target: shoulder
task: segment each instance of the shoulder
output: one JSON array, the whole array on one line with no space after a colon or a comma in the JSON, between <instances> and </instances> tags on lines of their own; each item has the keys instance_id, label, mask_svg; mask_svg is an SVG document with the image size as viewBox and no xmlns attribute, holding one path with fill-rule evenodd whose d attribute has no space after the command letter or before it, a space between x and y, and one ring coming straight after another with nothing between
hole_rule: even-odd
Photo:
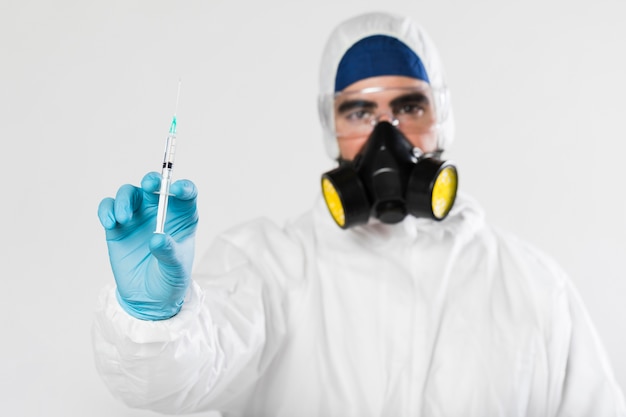
<instances>
[{"instance_id":1,"label":"shoulder","mask_svg":"<svg viewBox=\"0 0 626 417\"><path fill-rule=\"evenodd\" d=\"M502 230L485 223L466 243L460 252L458 265L464 270L460 273L466 282L473 282L476 286L481 287L490 303L498 305L518 322L531 322L546 330L551 328L556 314L560 316L567 313L567 305L568 289L571 285L569 278L561 266L549 255L533 244L508 231Z\"/></svg>"},{"instance_id":2,"label":"shoulder","mask_svg":"<svg viewBox=\"0 0 626 417\"><path fill-rule=\"evenodd\" d=\"M489 260L507 268L513 268L529 274L553 277L559 281L565 279L566 274L554 258L530 242L523 239L511 232L491 225L487 220L482 209L475 200L468 196L462 196L457 213L452 212L453 218L448 228L451 234L455 236L456 240L461 240L465 252L479 260Z\"/></svg>"},{"instance_id":3,"label":"shoulder","mask_svg":"<svg viewBox=\"0 0 626 417\"><path fill-rule=\"evenodd\" d=\"M569 278L563 269L554 258L532 243L523 239L511 232L494 226L489 223L477 203L468 198L463 198L450 233L455 261L453 262L455 274L459 279L458 283L466 288L469 283L471 288L478 287L494 296L524 305L524 308L541 309L548 315L555 303L562 299L569 284Z\"/></svg>"},{"instance_id":4,"label":"shoulder","mask_svg":"<svg viewBox=\"0 0 626 417\"><path fill-rule=\"evenodd\" d=\"M507 231L502 230L489 226L490 232L497 243L498 250L497 254L501 263L522 272L530 279L537 281L537 286L543 283L562 287L567 279L567 275L561 266L552 256L540 249L535 245Z\"/></svg>"}]
</instances>

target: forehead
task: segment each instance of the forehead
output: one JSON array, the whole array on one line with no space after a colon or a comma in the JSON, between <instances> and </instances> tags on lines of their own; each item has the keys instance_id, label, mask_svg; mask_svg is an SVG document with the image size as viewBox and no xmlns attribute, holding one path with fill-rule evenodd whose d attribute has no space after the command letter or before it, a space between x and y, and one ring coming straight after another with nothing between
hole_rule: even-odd
<instances>
[{"instance_id":1,"label":"forehead","mask_svg":"<svg viewBox=\"0 0 626 417\"><path fill-rule=\"evenodd\" d=\"M369 88L396 88L419 87L428 87L429 85L427 82L414 78L403 76L390 75L388 76L377 76L363 79L351 84L342 91L342 93L355 92Z\"/></svg>"}]
</instances>

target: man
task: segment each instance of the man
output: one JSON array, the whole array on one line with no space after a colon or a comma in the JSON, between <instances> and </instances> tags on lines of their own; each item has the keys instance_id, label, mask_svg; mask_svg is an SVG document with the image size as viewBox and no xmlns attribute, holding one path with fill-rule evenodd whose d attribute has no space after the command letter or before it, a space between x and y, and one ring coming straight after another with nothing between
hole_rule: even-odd
<instances>
[{"instance_id":1,"label":"man","mask_svg":"<svg viewBox=\"0 0 626 417\"><path fill-rule=\"evenodd\" d=\"M453 138L452 116L441 66L433 45L422 29L407 19L373 12L341 23L331 35L322 60L320 83L320 111L328 153L339 161L338 169L325 174L324 199L296 221L282 228L262 220L236 227L219 237L191 276L196 218L196 189L189 180L173 183L166 235L153 234L159 175L147 174L140 187L122 186L115 199L103 199L98 212L106 234L116 286L103 294L93 331L97 366L107 386L126 404L172 414L216 409L228 416L626 416L624 401L584 307L567 277L556 264L533 248L486 225L478 204L462 194L453 199L456 184L444 186L444 208L425 204L419 183L439 185L439 173L456 171L438 158Z\"/></svg>"}]
</instances>

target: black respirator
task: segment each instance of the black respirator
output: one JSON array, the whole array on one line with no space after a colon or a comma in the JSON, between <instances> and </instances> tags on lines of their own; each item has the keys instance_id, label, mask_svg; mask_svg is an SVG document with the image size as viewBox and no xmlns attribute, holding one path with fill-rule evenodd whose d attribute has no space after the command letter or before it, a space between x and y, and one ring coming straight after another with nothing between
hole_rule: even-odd
<instances>
[{"instance_id":1,"label":"black respirator","mask_svg":"<svg viewBox=\"0 0 626 417\"><path fill-rule=\"evenodd\" d=\"M404 135L390 123L383 121L376 125L363 148L352 161L341 160L339 167L323 174L321 179L323 195L331 215L337 224L344 229L357 225L367 223L371 216L385 223L391 224L400 222L409 214L413 216L441 220L446 217L454 203L457 190L458 179L456 167L450 162L438 159L436 154L422 154L418 148L414 148Z\"/></svg>"}]
</instances>

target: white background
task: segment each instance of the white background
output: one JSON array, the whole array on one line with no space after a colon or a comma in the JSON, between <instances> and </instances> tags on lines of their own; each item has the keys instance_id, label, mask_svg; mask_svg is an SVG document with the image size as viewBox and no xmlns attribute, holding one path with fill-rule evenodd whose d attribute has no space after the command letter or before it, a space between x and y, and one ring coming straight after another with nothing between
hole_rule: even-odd
<instances>
[{"instance_id":1,"label":"white background","mask_svg":"<svg viewBox=\"0 0 626 417\"><path fill-rule=\"evenodd\" d=\"M319 174L333 166L323 150L316 112L317 68L325 37L338 22L359 12L382 9L411 15L427 29L440 51L447 73L457 120L457 140L448 155L460 166L461 188L481 201L492 224L510 230L552 255L572 275L603 340L621 386L626 388L626 343L624 319L626 315L626 229L623 156L626 149L626 5L623 1L529 0L516 2L431 0L342 1L338 0L192 1L63 1L1 0L0 5L0 119L4 189L1 203L0 256L0 414L10 416L152 416L152 412L131 410L114 400L101 382L94 368L90 338L92 314L100 288L112 281L103 232L95 215L99 201L127 182L137 184L146 171L159 170L164 142L174 108L178 78L182 78L175 178L192 178L199 188L201 220L196 249L200 254L218 231L257 216L267 216L279 223L306 210L318 195Z\"/></svg>"}]
</instances>

